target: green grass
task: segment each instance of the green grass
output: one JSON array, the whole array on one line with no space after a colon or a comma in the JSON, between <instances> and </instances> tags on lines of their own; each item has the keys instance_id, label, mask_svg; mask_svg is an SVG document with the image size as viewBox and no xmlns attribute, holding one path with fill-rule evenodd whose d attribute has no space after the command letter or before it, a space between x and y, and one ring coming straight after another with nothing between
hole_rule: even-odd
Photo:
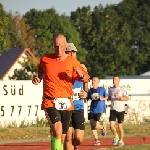
<instances>
[{"instance_id":1,"label":"green grass","mask_svg":"<svg viewBox=\"0 0 150 150\"><path fill-rule=\"evenodd\" d=\"M26 128L6 128L2 129L1 127L0 132L0 140L7 140L22 139L29 139L44 138L49 137L49 127L30 127Z\"/></svg>"},{"instance_id":2,"label":"green grass","mask_svg":"<svg viewBox=\"0 0 150 150\"><path fill-rule=\"evenodd\" d=\"M21 127L16 127L16 125L17 124L13 123L6 128L4 128L0 127L0 140L5 140L22 139L33 139L42 138L46 138L50 137L49 132L49 126L46 120L42 119L43 120L38 120L38 118L36 124L34 123L29 124L25 124L23 121L20 126ZM141 124L124 124L123 127L125 132L125 136L146 136L150 135L150 131L149 129L150 123L145 123ZM85 128L85 137L87 138L91 138L92 136L92 135L89 123L86 123ZM109 128L109 125L107 125L107 136L105 137L109 137L113 135L112 134ZM101 132L99 131L98 131L99 133Z\"/></svg>"},{"instance_id":3,"label":"green grass","mask_svg":"<svg viewBox=\"0 0 150 150\"><path fill-rule=\"evenodd\" d=\"M143 123L141 124L123 124L124 131L126 136L141 136L145 135L143 136L148 136L150 135L150 131L149 129L150 127L150 123ZM91 135L90 125L88 124L86 124L86 129L85 136L87 136ZM113 135L112 134L109 128L109 125L107 125L107 135L109 136ZM116 127L117 129L117 126ZM100 134L100 131L99 132Z\"/></svg>"},{"instance_id":4,"label":"green grass","mask_svg":"<svg viewBox=\"0 0 150 150\"><path fill-rule=\"evenodd\" d=\"M139 146L128 146L120 148L111 148L108 150L150 150L150 145L141 145Z\"/></svg>"}]
</instances>

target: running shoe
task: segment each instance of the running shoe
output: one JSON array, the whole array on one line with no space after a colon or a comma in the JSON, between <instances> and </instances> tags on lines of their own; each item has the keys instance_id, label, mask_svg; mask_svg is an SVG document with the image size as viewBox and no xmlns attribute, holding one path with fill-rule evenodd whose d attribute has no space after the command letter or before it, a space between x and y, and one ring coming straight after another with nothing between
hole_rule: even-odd
<instances>
[{"instance_id":1,"label":"running shoe","mask_svg":"<svg viewBox=\"0 0 150 150\"><path fill-rule=\"evenodd\" d=\"M118 145L119 146L123 146L124 144L125 143L121 140L119 140Z\"/></svg>"},{"instance_id":2,"label":"running shoe","mask_svg":"<svg viewBox=\"0 0 150 150\"><path fill-rule=\"evenodd\" d=\"M106 128L104 126L101 130L101 134L102 136L106 136Z\"/></svg>"},{"instance_id":3,"label":"running shoe","mask_svg":"<svg viewBox=\"0 0 150 150\"><path fill-rule=\"evenodd\" d=\"M94 141L96 142L92 145L96 146L100 145L100 141Z\"/></svg>"},{"instance_id":4,"label":"running shoe","mask_svg":"<svg viewBox=\"0 0 150 150\"><path fill-rule=\"evenodd\" d=\"M119 137L117 136L116 135L113 139L112 145L113 143L113 145L117 145L118 141L119 141Z\"/></svg>"}]
</instances>

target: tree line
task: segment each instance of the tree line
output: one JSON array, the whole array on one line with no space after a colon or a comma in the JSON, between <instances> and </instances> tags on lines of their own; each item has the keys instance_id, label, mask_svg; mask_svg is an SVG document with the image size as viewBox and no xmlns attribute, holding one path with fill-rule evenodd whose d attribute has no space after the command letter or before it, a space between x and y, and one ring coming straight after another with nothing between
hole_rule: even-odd
<instances>
[{"instance_id":1,"label":"tree line","mask_svg":"<svg viewBox=\"0 0 150 150\"><path fill-rule=\"evenodd\" d=\"M52 43L52 39L55 34L60 33L65 35L68 42L73 42L76 46L78 50L78 59L87 66L89 73L91 77L96 76L103 78L108 75L118 74L121 75L138 75L147 71L150 70L150 0L124 0L117 5L108 5L104 7L100 4L93 9L89 6L79 7L74 11L71 12L70 16L66 16L65 14L59 15L55 9L53 8L42 10L31 9L22 16L18 13L12 14L5 11L2 4L0 6L0 54L4 51L10 48L21 47L28 47L35 55L38 58L45 54L53 52ZM37 65L30 58L29 61L22 64L24 68L20 70L16 70L14 76L10 79L31 79L32 76L22 76L29 71L35 74Z\"/></svg>"}]
</instances>

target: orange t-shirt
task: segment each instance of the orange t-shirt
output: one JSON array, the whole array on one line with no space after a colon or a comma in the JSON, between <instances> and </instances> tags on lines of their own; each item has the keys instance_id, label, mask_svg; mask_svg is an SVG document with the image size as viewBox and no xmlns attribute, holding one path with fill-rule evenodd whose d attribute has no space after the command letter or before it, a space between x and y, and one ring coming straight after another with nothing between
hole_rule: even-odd
<instances>
[{"instance_id":1,"label":"orange t-shirt","mask_svg":"<svg viewBox=\"0 0 150 150\"><path fill-rule=\"evenodd\" d=\"M80 80L77 76L77 75L74 70L74 68L79 68L82 70L83 74L85 74L89 76L87 72L83 69L79 61L73 57L72 56L68 56L66 59L61 61L61 60L56 59L54 54L49 54L51 55L46 55L41 58L40 63L38 67L38 72L43 73L43 95L44 97L59 98L64 98L71 97L73 94L72 88L75 80ZM51 107L55 107L55 104L53 100L50 100L44 99L42 103L43 110L45 108ZM71 99L71 104L72 104L69 110L73 110L74 106L73 107L73 103Z\"/></svg>"}]
</instances>

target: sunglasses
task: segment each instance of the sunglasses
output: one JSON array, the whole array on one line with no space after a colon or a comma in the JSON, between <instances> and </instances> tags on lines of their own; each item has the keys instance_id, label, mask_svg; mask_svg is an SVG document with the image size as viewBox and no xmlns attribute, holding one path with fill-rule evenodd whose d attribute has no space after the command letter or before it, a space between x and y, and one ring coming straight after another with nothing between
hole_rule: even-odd
<instances>
[{"instance_id":1,"label":"sunglasses","mask_svg":"<svg viewBox=\"0 0 150 150\"><path fill-rule=\"evenodd\" d=\"M72 53L76 53L76 51L66 51L66 54Z\"/></svg>"}]
</instances>

